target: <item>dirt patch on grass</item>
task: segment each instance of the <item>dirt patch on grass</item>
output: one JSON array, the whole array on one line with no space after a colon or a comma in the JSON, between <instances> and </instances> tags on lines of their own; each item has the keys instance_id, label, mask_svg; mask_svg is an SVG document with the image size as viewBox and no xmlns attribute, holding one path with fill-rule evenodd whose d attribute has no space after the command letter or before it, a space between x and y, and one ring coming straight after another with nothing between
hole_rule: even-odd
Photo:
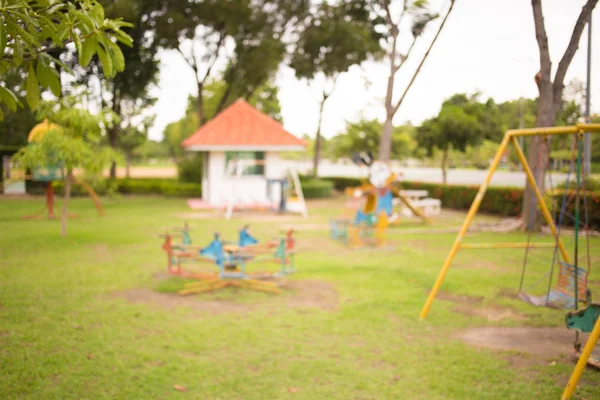
<instances>
[{"instance_id":1,"label":"dirt patch on grass","mask_svg":"<svg viewBox=\"0 0 600 400\"><path fill-rule=\"evenodd\" d=\"M156 292L148 288L138 288L111 293L110 298L120 298L134 304L144 304L156 307L171 309L175 309L180 307L184 307L213 314L217 314L229 312L242 312L247 311L247 306L243 304L239 304L234 302L222 301L212 301L208 300L200 301L191 297L183 297L176 294L162 293Z\"/></svg>"},{"instance_id":2,"label":"dirt patch on grass","mask_svg":"<svg viewBox=\"0 0 600 400\"><path fill-rule=\"evenodd\" d=\"M465 315L484 318L491 322L495 322L507 319L518 320L523 320L527 317L513 308L494 304L487 304L483 305L483 297L476 297L464 295L459 295L446 292L440 292L437 297L440 299L453 302L458 303L454 309L454 311Z\"/></svg>"},{"instance_id":3,"label":"dirt patch on grass","mask_svg":"<svg viewBox=\"0 0 600 400\"><path fill-rule=\"evenodd\" d=\"M483 297L478 297L465 295L461 295L448 292L440 291L437 296L438 299L447 301L451 301L463 304L470 305L478 304L483 301Z\"/></svg>"},{"instance_id":4,"label":"dirt patch on grass","mask_svg":"<svg viewBox=\"0 0 600 400\"><path fill-rule=\"evenodd\" d=\"M460 269L470 269L492 271L506 271L513 268L513 266L507 265L503 267L497 263L489 260L483 259L475 261L470 261L468 262L464 261L460 263L456 263L456 265L453 265L453 268Z\"/></svg>"},{"instance_id":5,"label":"dirt patch on grass","mask_svg":"<svg viewBox=\"0 0 600 400\"><path fill-rule=\"evenodd\" d=\"M491 322L495 322L507 319L516 320L525 320L526 316L511 308L492 304L484 307L473 308L466 306L459 306L454 309L461 314L484 318Z\"/></svg>"},{"instance_id":6,"label":"dirt patch on grass","mask_svg":"<svg viewBox=\"0 0 600 400\"><path fill-rule=\"evenodd\" d=\"M329 311L335 311L338 307L338 295L333 285L327 282L312 280L305 280L303 281L289 281L281 286L283 289L293 291L293 294L287 298L287 303L288 307L296 308L300 307L317 308Z\"/></svg>"},{"instance_id":7,"label":"dirt patch on grass","mask_svg":"<svg viewBox=\"0 0 600 400\"><path fill-rule=\"evenodd\" d=\"M233 301L200 299L196 296L189 296L185 297L170 293L160 293L148 288L137 288L111 293L108 298L115 299L124 299L131 303L149 305L155 307L173 310L181 307L204 313L215 315L226 313L245 313L257 310L265 310L274 311L283 304L290 308L316 308L327 311L333 311L337 310L339 303L337 292L331 283L313 280L308 281L290 281L280 284L284 292L280 296L274 295L254 303L244 303ZM227 290L237 290L241 297L245 291L236 289L223 289Z\"/></svg>"},{"instance_id":8,"label":"dirt patch on grass","mask_svg":"<svg viewBox=\"0 0 600 400\"><path fill-rule=\"evenodd\" d=\"M459 335L460 340L469 345L497 350L514 351L528 355L515 355L508 359L518 357L518 363L524 364L524 359L529 359L532 365L543 363L553 360L568 362L572 360L574 332L561 327L520 327L516 328L498 327L480 327L471 329ZM582 344L587 340L587 335L581 334Z\"/></svg>"}]
</instances>

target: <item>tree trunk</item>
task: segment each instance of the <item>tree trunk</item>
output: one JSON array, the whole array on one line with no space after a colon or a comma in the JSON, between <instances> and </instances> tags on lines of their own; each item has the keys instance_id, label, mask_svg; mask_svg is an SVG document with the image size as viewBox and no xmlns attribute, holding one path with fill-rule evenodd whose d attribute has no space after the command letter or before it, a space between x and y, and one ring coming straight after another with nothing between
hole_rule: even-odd
<instances>
[{"instance_id":1,"label":"tree trunk","mask_svg":"<svg viewBox=\"0 0 600 400\"><path fill-rule=\"evenodd\" d=\"M379 160L386 162L390 160L391 156L391 146L393 127L392 123L393 115L386 114L386 119L383 128L379 149Z\"/></svg>"},{"instance_id":2,"label":"tree trunk","mask_svg":"<svg viewBox=\"0 0 600 400\"><path fill-rule=\"evenodd\" d=\"M198 81L197 86L198 93L197 98L197 110L199 121L199 126L203 125L205 121L204 107L203 98L203 83Z\"/></svg>"},{"instance_id":3,"label":"tree trunk","mask_svg":"<svg viewBox=\"0 0 600 400\"><path fill-rule=\"evenodd\" d=\"M130 155L131 154L127 153L125 155L125 172L126 178L130 178Z\"/></svg>"},{"instance_id":4,"label":"tree trunk","mask_svg":"<svg viewBox=\"0 0 600 400\"><path fill-rule=\"evenodd\" d=\"M331 93L327 93L324 89L322 98L319 109L319 114L318 123L315 141L315 149L313 164L313 175L316 179L318 176L318 169L319 163L321 156L322 140L321 135L321 130L322 120L324 108L325 103Z\"/></svg>"},{"instance_id":5,"label":"tree trunk","mask_svg":"<svg viewBox=\"0 0 600 400\"><path fill-rule=\"evenodd\" d=\"M528 163L534 175L536 184L542 194L545 188L545 174L549 160L549 146L544 137L540 136L535 136L529 141L528 152ZM540 85L540 93L538 103L538 110L536 118L536 127L547 127L554 126L555 120L554 103L552 93L552 84L543 82ZM536 217L537 201L534 189L527 180L523 203L523 208L522 217L524 225L527 230L537 230L541 227L542 221L540 216Z\"/></svg>"},{"instance_id":6,"label":"tree trunk","mask_svg":"<svg viewBox=\"0 0 600 400\"><path fill-rule=\"evenodd\" d=\"M115 125L108 130L109 142L110 146L114 149L116 150L118 145L118 126ZM112 161L110 169L110 177L112 178L116 178L116 162Z\"/></svg>"},{"instance_id":7,"label":"tree trunk","mask_svg":"<svg viewBox=\"0 0 600 400\"><path fill-rule=\"evenodd\" d=\"M549 51L548 37L546 33L541 0L532 0L532 7L536 37L540 55L540 69L535 78L539 93L536 121L536 127L553 127L562 102L562 94L564 86L564 79L568 68L576 52L583 29L598 1L599 0L588 0L582 9L574 28L570 41L558 65L553 82L551 75L552 66ZM535 136L530 140L528 152L528 163L534 175L537 187L543 193L545 186L545 173L549 160L549 144L543 137ZM541 218L535 218L537 203L535 192L527 180L523 203L522 211L523 226L529 230L538 230L542 222Z\"/></svg>"},{"instance_id":8,"label":"tree trunk","mask_svg":"<svg viewBox=\"0 0 600 400\"><path fill-rule=\"evenodd\" d=\"M222 97L219 102L217 109L216 108L215 114L217 114L222 111L227 103L227 100L230 95L231 91L232 91L233 83L229 84L228 84L224 92Z\"/></svg>"},{"instance_id":9,"label":"tree trunk","mask_svg":"<svg viewBox=\"0 0 600 400\"><path fill-rule=\"evenodd\" d=\"M447 164L449 147L446 145L443 150L442 161L441 165L442 173L442 182L444 186L447 184Z\"/></svg>"},{"instance_id":10,"label":"tree trunk","mask_svg":"<svg viewBox=\"0 0 600 400\"><path fill-rule=\"evenodd\" d=\"M410 80L398 102L393 105L393 95L395 75L408 58L415 43L418 37L415 37L412 44L403 58L400 64L396 65L396 60L398 49L396 48L399 34L399 27L392 22L389 7L389 1L386 8L388 24L392 24L391 31L392 42L390 55L390 75L388 78L388 83L385 102L386 114L386 118L380 143L379 154L379 159L383 161L389 161L391 154L392 128L392 120L402 103L421 70L440 34L445 25L448 18L454 7L455 0L451 0L450 5L435 35ZM405 2L405 9L407 3Z\"/></svg>"},{"instance_id":11,"label":"tree trunk","mask_svg":"<svg viewBox=\"0 0 600 400\"><path fill-rule=\"evenodd\" d=\"M71 187L72 173L68 171L65 181L65 187L64 200L62 209L61 222L61 236L66 238L67 230L68 208L68 203L70 198L71 192Z\"/></svg>"},{"instance_id":12,"label":"tree trunk","mask_svg":"<svg viewBox=\"0 0 600 400\"><path fill-rule=\"evenodd\" d=\"M114 124L108 131L109 141L110 146L116 151L118 147L118 137L120 128L118 124ZM115 85L113 85L112 92L112 110L116 115L120 115L120 93ZM110 169L110 177L114 179L116 176L116 162L112 161Z\"/></svg>"}]
</instances>

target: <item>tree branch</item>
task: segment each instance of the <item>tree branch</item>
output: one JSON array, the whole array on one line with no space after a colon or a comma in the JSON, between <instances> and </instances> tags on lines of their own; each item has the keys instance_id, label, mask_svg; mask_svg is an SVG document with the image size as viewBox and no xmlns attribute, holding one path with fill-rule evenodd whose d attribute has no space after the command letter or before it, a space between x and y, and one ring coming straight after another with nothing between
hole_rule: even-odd
<instances>
[{"instance_id":1,"label":"tree branch","mask_svg":"<svg viewBox=\"0 0 600 400\"><path fill-rule=\"evenodd\" d=\"M391 27L397 25L395 24L394 23L391 15L390 6L390 1L388 0L384 0L382 5L384 9L385 13L385 18L388 24L390 24Z\"/></svg>"},{"instance_id":2,"label":"tree branch","mask_svg":"<svg viewBox=\"0 0 600 400\"><path fill-rule=\"evenodd\" d=\"M437 32L432 41L429 47L423 57L420 63L412 77L408 85L393 110L393 116L397 112L400 106L404 100L408 92L415 80L428 56L439 36L449 16L453 9L456 0L450 0L450 6L442 22L439 27Z\"/></svg>"},{"instance_id":3,"label":"tree branch","mask_svg":"<svg viewBox=\"0 0 600 400\"><path fill-rule=\"evenodd\" d=\"M194 71L197 75L197 67L195 61L196 60L192 60L185 55L178 46L176 49L176 50L180 53L184 60Z\"/></svg>"},{"instance_id":4,"label":"tree branch","mask_svg":"<svg viewBox=\"0 0 600 400\"><path fill-rule=\"evenodd\" d=\"M532 0L532 5L536 37L540 54L540 71L542 75L542 80L550 81L551 77L551 61L549 51L548 39L545 27L542 9L541 0Z\"/></svg>"},{"instance_id":5,"label":"tree branch","mask_svg":"<svg viewBox=\"0 0 600 400\"><path fill-rule=\"evenodd\" d=\"M339 74L335 74L332 79L332 84L330 89L328 92L326 86L327 82L326 81L323 90L323 101L327 100L333 93L335 90Z\"/></svg>"},{"instance_id":6,"label":"tree branch","mask_svg":"<svg viewBox=\"0 0 600 400\"><path fill-rule=\"evenodd\" d=\"M402 56L403 58L399 65L396 66L395 71L396 72L400 69L409 57L412 50L418 38L419 37L414 37L410 47L409 48L404 56Z\"/></svg>"},{"instance_id":7,"label":"tree branch","mask_svg":"<svg viewBox=\"0 0 600 400\"><path fill-rule=\"evenodd\" d=\"M558 65L553 84L553 91L555 102L559 100L562 96L562 92L564 88L564 81L566 73L578 48L581 37L585 26L590 19L592 13L599 0L588 0L582 9L574 28L570 41L564 54Z\"/></svg>"},{"instance_id":8,"label":"tree branch","mask_svg":"<svg viewBox=\"0 0 600 400\"><path fill-rule=\"evenodd\" d=\"M216 47L214 51L214 56L211 62L210 62L205 74L201 81L202 84L204 84L206 80L210 75L210 73L216 62L218 58L220 50L226 35L224 30L219 31L219 38L216 44Z\"/></svg>"}]
</instances>

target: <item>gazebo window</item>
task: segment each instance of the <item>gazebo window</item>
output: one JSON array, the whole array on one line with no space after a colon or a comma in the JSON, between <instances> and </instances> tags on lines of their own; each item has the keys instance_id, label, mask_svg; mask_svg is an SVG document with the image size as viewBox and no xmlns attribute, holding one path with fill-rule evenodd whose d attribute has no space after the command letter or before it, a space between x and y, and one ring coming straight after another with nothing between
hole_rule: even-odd
<instances>
[{"instance_id":1,"label":"gazebo window","mask_svg":"<svg viewBox=\"0 0 600 400\"><path fill-rule=\"evenodd\" d=\"M258 151L258 152L247 151L243 151L233 152L225 152L226 160L226 167L231 162L235 160L252 160L245 164L241 175L250 176L264 176L264 166L265 152ZM253 160L256 164L252 164Z\"/></svg>"}]
</instances>

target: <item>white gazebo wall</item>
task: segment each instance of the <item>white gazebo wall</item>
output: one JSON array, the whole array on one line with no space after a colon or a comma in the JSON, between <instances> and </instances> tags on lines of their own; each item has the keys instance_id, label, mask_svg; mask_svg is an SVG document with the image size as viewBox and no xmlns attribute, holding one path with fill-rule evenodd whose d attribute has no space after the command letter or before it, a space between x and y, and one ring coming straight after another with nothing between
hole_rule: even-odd
<instances>
[{"instance_id":1,"label":"white gazebo wall","mask_svg":"<svg viewBox=\"0 0 600 400\"><path fill-rule=\"evenodd\" d=\"M270 151L265 153L265 176L242 176L239 178L225 176L226 169L225 156L225 151L212 151L207 154L206 160L205 177L203 180L203 200L209 204L222 207L228 204L232 195L234 200L234 205L275 203L278 204L280 197L279 185L272 186L273 192L270 196L267 196L267 179L281 179L285 177L285 167L281 159L279 152L274 152Z\"/></svg>"}]
</instances>

